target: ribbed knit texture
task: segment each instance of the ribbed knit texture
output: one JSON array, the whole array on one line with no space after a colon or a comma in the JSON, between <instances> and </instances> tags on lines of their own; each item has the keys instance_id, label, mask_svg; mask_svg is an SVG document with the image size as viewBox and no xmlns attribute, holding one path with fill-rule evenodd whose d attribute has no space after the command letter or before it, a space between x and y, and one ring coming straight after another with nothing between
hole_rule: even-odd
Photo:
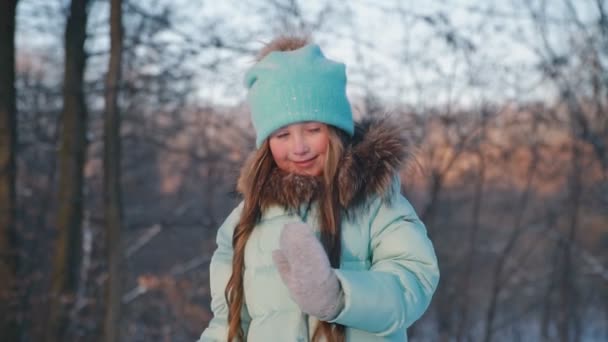
<instances>
[{"instance_id":1,"label":"ribbed knit texture","mask_svg":"<svg viewBox=\"0 0 608 342\"><path fill-rule=\"evenodd\" d=\"M309 44L299 49L291 51L273 51L257 63L246 73L245 84L248 89L247 100L251 111L253 125L256 131L256 145L258 146L276 130L284 126L295 123L309 121L316 121L335 126L350 135L354 133L354 126L350 104L346 95L346 73L344 64L325 58L319 46L314 44Z\"/></svg>"}]
</instances>

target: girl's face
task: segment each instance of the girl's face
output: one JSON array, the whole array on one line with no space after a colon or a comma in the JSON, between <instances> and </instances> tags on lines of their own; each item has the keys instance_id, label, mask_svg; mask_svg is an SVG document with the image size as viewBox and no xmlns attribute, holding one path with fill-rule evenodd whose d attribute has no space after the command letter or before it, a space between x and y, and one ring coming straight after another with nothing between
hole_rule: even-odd
<instances>
[{"instance_id":1,"label":"girl's face","mask_svg":"<svg viewBox=\"0 0 608 342\"><path fill-rule=\"evenodd\" d=\"M278 167L283 170L294 173L313 176L320 176L323 172L325 162L328 149L329 139L329 127L325 124L313 121L292 124L281 128L275 131L269 138L269 144L272 155Z\"/></svg>"}]
</instances>

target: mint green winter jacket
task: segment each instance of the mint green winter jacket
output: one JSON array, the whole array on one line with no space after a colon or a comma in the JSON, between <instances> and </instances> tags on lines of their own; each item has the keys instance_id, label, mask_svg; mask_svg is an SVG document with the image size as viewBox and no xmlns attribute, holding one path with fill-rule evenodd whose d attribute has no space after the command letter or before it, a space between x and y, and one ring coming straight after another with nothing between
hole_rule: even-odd
<instances>
[{"instance_id":1,"label":"mint green winter jacket","mask_svg":"<svg viewBox=\"0 0 608 342\"><path fill-rule=\"evenodd\" d=\"M342 218L342 251L340 268L335 270L344 292L345 305L341 312L331 321L346 326L347 342L407 341L406 329L418 319L428 307L439 280L439 272L435 252L424 225L407 199L400 194L400 182L396 172L403 162L404 155L396 151L383 151L382 147L395 148L386 139L398 139L397 132L391 131L382 121L365 124L360 130L358 139L345 160L344 166L349 172L344 174L344 193L340 196L343 203L348 205L349 213ZM276 176L277 184L270 184L264 196L282 199L268 205L247 243L245 253L244 288L245 304L242 310L242 327L248 342L287 341L309 341L317 323L316 319L303 313L291 298L272 260L272 251L279 248L279 236L284 224L293 221L304 221L314 227L318 219L318 208L315 200L290 209L288 203L290 196L281 196L280 191L302 191L302 198L308 197L300 181L292 188L293 178ZM227 341L227 321L228 307L225 300L224 291L231 274L232 264L232 236L243 206L242 202L227 218L217 232L217 249L214 253L210 265L211 308L214 316L198 342ZM379 160L362 160L372 155ZM248 186L240 181L241 192ZM241 177L248 175L246 171L241 173ZM349 164L349 156L355 161ZM378 129L384 129L379 136Z\"/></svg>"}]
</instances>

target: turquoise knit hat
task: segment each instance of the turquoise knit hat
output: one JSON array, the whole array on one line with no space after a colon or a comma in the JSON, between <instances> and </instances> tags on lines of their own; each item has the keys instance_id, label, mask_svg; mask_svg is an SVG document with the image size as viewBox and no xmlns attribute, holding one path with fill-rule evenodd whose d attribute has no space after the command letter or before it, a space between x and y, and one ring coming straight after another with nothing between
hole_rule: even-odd
<instances>
[{"instance_id":1,"label":"turquoise knit hat","mask_svg":"<svg viewBox=\"0 0 608 342\"><path fill-rule=\"evenodd\" d=\"M274 131L286 125L307 121L316 121L335 126L352 136L354 132L354 126L350 104L346 95L346 76L344 64L325 58L318 45L310 44L296 50L290 51L272 51L257 63L246 73L245 84L248 89L247 100L251 111L253 125L256 132L256 144L258 148L266 138Z\"/></svg>"}]
</instances>

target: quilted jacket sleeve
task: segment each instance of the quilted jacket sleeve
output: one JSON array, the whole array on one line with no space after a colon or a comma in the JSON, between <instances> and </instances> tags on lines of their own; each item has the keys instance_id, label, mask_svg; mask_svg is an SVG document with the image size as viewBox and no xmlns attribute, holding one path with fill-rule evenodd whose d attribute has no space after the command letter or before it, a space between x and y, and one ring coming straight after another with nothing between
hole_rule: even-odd
<instances>
[{"instance_id":1,"label":"quilted jacket sleeve","mask_svg":"<svg viewBox=\"0 0 608 342\"><path fill-rule=\"evenodd\" d=\"M429 305L439 280L439 269L433 246L427 235L426 228L407 199L401 195L399 190L400 184L398 177L394 178L391 201L378 198L372 202L370 220L361 224L369 224L370 236L371 266L367 271L335 270L344 291L345 307L332 322L336 323L382 336L404 335L407 328L420 318Z\"/></svg>"},{"instance_id":2,"label":"quilted jacket sleeve","mask_svg":"<svg viewBox=\"0 0 608 342\"><path fill-rule=\"evenodd\" d=\"M232 272L232 258L233 254L232 241L233 233L236 225L239 219L243 204L243 202L235 208L218 230L216 239L217 247L212 257L210 264L210 277L211 309L214 315L208 326L203 332L198 342L223 342L227 341L228 331L228 324L227 320L228 312L228 308L224 294L225 289ZM241 311L241 320L243 331L247 333L250 320L251 320L245 304Z\"/></svg>"}]
</instances>

